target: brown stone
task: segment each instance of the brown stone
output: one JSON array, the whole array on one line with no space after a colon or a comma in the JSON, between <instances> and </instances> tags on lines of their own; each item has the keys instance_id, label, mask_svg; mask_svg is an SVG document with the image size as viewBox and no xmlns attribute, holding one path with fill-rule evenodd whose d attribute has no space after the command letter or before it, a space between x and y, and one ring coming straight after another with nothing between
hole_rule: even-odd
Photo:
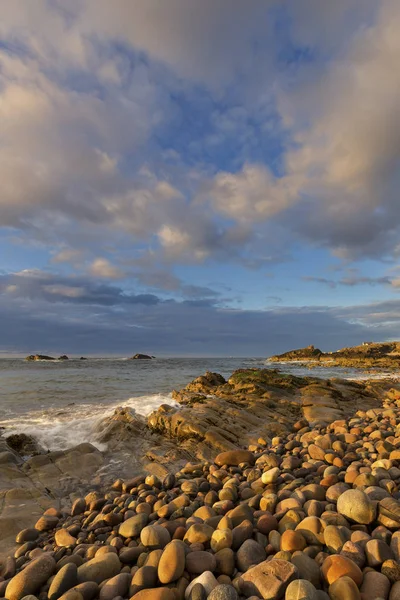
<instances>
[{"instance_id":1,"label":"brown stone","mask_svg":"<svg viewBox=\"0 0 400 600\"><path fill-rule=\"evenodd\" d=\"M322 565L321 570L322 575L325 581L330 585L335 581L341 577L348 576L356 582L357 586L361 585L363 578L363 574L359 568L352 560L340 555L333 555L326 558Z\"/></svg>"},{"instance_id":2,"label":"brown stone","mask_svg":"<svg viewBox=\"0 0 400 600\"><path fill-rule=\"evenodd\" d=\"M237 466L242 463L248 463L252 465L254 464L255 460L254 454L252 452L244 450L230 450L232 451L222 452L216 457L214 461L218 466L228 465L229 466Z\"/></svg>"},{"instance_id":3,"label":"brown stone","mask_svg":"<svg viewBox=\"0 0 400 600\"><path fill-rule=\"evenodd\" d=\"M287 587L290 582L298 577L298 572L296 567L292 563L282 560L274 559L270 561L265 561L256 566L251 568L241 576L241 580L244 594L248 597L252 595L258 596L266 600L274 600L283 596Z\"/></svg>"}]
</instances>

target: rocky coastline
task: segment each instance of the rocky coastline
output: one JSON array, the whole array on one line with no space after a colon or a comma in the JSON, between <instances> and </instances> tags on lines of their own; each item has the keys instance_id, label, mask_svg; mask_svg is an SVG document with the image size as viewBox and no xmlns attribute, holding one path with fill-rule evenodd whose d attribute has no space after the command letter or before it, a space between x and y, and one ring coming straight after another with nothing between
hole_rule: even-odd
<instances>
[{"instance_id":1,"label":"rocky coastline","mask_svg":"<svg viewBox=\"0 0 400 600\"><path fill-rule=\"evenodd\" d=\"M400 366L400 342L387 342L379 343L365 342L358 346L343 348L334 352L323 352L312 345L269 357L268 361L277 363L286 362L307 362L311 365L316 363L318 366L341 367L365 369L378 371L382 369L391 370L398 370Z\"/></svg>"},{"instance_id":2,"label":"rocky coastline","mask_svg":"<svg viewBox=\"0 0 400 600\"><path fill-rule=\"evenodd\" d=\"M99 441L108 445L104 453L87 443L63 452L45 452L31 440L0 438L0 598L37 600L109 600L131 598L138 600L237 600L262 598L266 600L400 600L400 387L388 380L356 382L286 375L276 370L238 370L227 380L215 373L206 373L172 395L179 406L162 405L145 420L123 406L97 426Z\"/></svg>"}]
</instances>

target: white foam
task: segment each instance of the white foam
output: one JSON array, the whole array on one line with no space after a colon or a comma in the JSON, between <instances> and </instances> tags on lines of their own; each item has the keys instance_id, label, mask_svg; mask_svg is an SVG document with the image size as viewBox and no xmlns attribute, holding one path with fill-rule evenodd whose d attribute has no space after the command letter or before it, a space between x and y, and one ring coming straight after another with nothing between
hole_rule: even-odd
<instances>
[{"instance_id":1,"label":"white foam","mask_svg":"<svg viewBox=\"0 0 400 600\"><path fill-rule=\"evenodd\" d=\"M41 412L31 412L9 420L0 421L0 425L6 428L6 435L17 433L24 433L32 436L47 450L65 450L84 442L90 442L100 450L106 450L106 445L99 442L97 438L99 433L95 431L98 423L106 417L112 415L116 408L122 406L131 408L139 415L146 416L163 404L168 404L172 406L179 406L177 402L172 399L171 395L155 394L146 396L136 397L110 405L92 405L88 404L78 405L68 405L63 408L52 409Z\"/></svg>"}]
</instances>

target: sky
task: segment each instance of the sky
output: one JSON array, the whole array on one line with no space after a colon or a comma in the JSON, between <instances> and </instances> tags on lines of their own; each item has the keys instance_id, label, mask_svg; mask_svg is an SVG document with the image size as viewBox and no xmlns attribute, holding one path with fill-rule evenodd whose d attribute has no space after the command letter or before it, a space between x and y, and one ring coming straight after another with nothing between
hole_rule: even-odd
<instances>
[{"instance_id":1,"label":"sky","mask_svg":"<svg viewBox=\"0 0 400 600\"><path fill-rule=\"evenodd\" d=\"M43 353L129 356L137 352L173 356L265 356L312 344L326 351L367 341L400 340L400 69L400 3L396 0L250 0L0 0L0 355Z\"/></svg>"}]
</instances>

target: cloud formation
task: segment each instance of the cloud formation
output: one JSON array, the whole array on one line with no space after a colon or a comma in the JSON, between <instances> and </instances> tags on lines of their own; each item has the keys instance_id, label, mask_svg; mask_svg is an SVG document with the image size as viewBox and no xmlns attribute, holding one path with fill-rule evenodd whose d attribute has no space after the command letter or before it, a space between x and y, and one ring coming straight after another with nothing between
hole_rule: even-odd
<instances>
[{"instance_id":1,"label":"cloud formation","mask_svg":"<svg viewBox=\"0 0 400 600\"><path fill-rule=\"evenodd\" d=\"M247 297L251 306L260 305L260 298L296 297L286 281L277 283L277 289L259 284L257 302L249 289L239 294L243 270L261 271L281 265L282 278L301 254L331 255L346 265L353 261L396 261L400 253L399 154L399 104L400 4L395 0L351 0L321 1L235 0L77 0L16 0L0 5L0 233L11 247L25 245L49 256L36 270L2 264L9 271L0 277L0 300L3 313L41 321L45 312L53 327L65 307L69 307L62 326L67 331L97 314L121 333L125 325L137 329L176 328L193 352L218 334L221 344L248 347L250 334L266 333L287 349L274 323L292 322L297 346L312 318L305 308L268 312L232 309ZM398 291L399 278L366 269L337 278L309 275L304 267L294 274L297 282L318 282L331 287L383 286L389 293ZM361 339L373 320L366 307L361 320L323 308L312 315L323 331ZM208 282L225 277L221 264L236 287L226 299ZM375 335L384 335L386 329L377 325ZM383 323L387 316L379 309Z\"/></svg>"},{"instance_id":2,"label":"cloud formation","mask_svg":"<svg viewBox=\"0 0 400 600\"><path fill-rule=\"evenodd\" d=\"M0 277L0 309L3 316L3 335L9 350L27 354L33 352L92 354L122 353L131 354L139 350L164 354L226 355L228 347L229 354L237 356L250 355L266 356L295 347L304 346L312 342L326 350L334 349L346 344L362 342L365 338L378 339L389 332L400 334L400 305L392 303L377 305L369 310L352 307L347 309L278 307L267 310L238 310L218 305L214 298L182 301L162 300L155 295L127 294L118 286L102 285L83 279L65 278L35 271ZM384 318L385 324L380 323L377 314Z\"/></svg>"}]
</instances>

